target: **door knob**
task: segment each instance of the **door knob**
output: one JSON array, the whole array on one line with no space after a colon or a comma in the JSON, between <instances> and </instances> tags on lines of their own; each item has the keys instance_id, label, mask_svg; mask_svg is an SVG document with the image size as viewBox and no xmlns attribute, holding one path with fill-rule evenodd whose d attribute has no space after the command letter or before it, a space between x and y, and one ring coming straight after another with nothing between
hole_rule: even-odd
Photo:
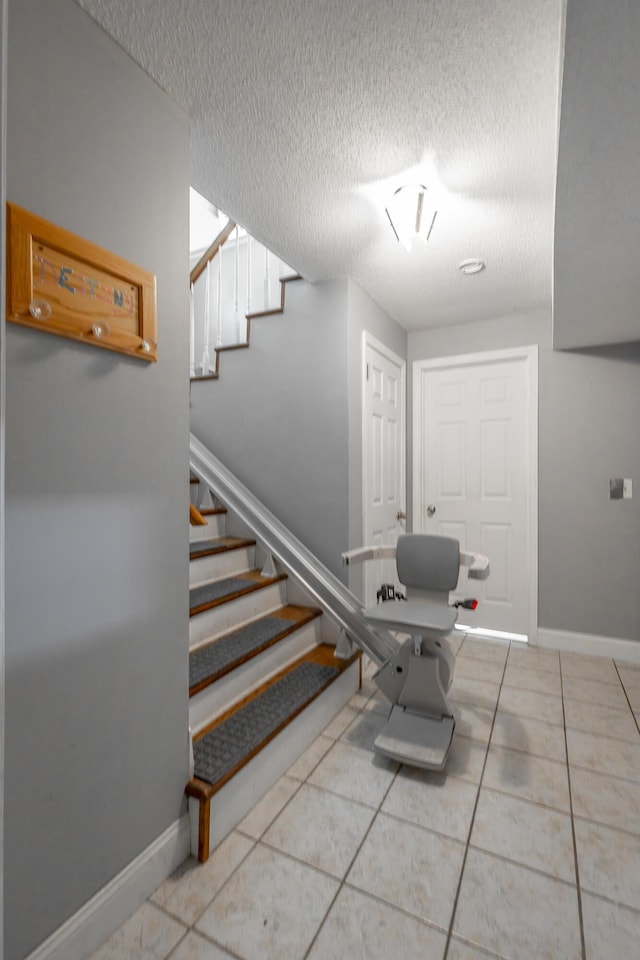
<instances>
[{"instance_id":1,"label":"door knob","mask_svg":"<svg viewBox=\"0 0 640 960\"><path fill-rule=\"evenodd\" d=\"M397 521L406 520L406 513L402 511L398 511L396 515L396 519Z\"/></svg>"},{"instance_id":2,"label":"door knob","mask_svg":"<svg viewBox=\"0 0 640 960\"><path fill-rule=\"evenodd\" d=\"M429 504L426 509L427 514L430 518L431 517L435 514L436 510L436 506L433 504Z\"/></svg>"}]
</instances>

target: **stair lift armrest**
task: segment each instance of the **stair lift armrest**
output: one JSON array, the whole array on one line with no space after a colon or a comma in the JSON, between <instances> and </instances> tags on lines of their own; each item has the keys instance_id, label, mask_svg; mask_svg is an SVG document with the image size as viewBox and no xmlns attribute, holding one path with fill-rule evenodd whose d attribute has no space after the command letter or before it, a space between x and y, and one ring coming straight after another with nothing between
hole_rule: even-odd
<instances>
[{"instance_id":1,"label":"stair lift armrest","mask_svg":"<svg viewBox=\"0 0 640 960\"><path fill-rule=\"evenodd\" d=\"M394 559L396 556L396 546L366 546L347 551L340 555L344 565L351 565L377 559Z\"/></svg>"},{"instance_id":2,"label":"stair lift armrest","mask_svg":"<svg viewBox=\"0 0 640 960\"><path fill-rule=\"evenodd\" d=\"M490 565L489 558L483 555L477 553L460 551L460 565L468 568L468 578L483 580L488 578L490 573Z\"/></svg>"}]
</instances>

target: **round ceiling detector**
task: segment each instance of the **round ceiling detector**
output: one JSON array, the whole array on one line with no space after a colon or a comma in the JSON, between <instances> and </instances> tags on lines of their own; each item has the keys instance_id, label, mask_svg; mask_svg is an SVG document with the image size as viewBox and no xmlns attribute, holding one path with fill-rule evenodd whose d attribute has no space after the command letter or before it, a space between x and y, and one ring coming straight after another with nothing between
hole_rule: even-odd
<instances>
[{"instance_id":1,"label":"round ceiling detector","mask_svg":"<svg viewBox=\"0 0 640 960\"><path fill-rule=\"evenodd\" d=\"M476 274L484 270L486 266L485 262L477 258L464 259L459 263L458 267L461 272L466 275L471 275Z\"/></svg>"}]
</instances>

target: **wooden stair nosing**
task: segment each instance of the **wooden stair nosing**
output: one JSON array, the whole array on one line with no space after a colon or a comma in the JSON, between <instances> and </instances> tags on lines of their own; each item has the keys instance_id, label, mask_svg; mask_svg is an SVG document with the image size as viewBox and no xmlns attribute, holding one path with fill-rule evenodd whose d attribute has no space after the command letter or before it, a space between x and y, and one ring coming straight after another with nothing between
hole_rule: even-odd
<instances>
[{"instance_id":1,"label":"wooden stair nosing","mask_svg":"<svg viewBox=\"0 0 640 960\"><path fill-rule=\"evenodd\" d=\"M213 785L194 776L189 782L186 789L186 794L200 800L203 806L244 766L288 726L342 674L361 656L359 650L346 660L338 659L333 654L334 647L327 644L321 644L312 651L299 658L272 677L218 717L215 721L199 732L194 741L198 740L259 696L267 689L303 662L308 661L334 666L338 671L338 675L331 678L302 705L293 712L277 729L273 731L253 750Z\"/></svg>"},{"instance_id":2,"label":"wooden stair nosing","mask_svg":"<svg viewBox=\"0 0 640 960\"><path fill-rule=\"evenodd\" d=\"M213 507L211 508L204 508L199 510L202 516L206 516L226 514L228 512L227 508L223 507Z\"/></svg>"},{"instance_id":3,"label":"wooden stair nosing","mask_svg":"<svg viewBox=\"0 0 640 960\"><path fill-rule=\"evenodd\" d=\"M246 579L247 586L224 596L208 601L190 609L190 618L206 611L264 588L287 579L287 574L282 573L272 577L257 579L241 574L234 575L236 579ZM248 572L260 575L260 570Z\"/></svg>"},{"instance_id":4,"label":"wooden stair nosing","mask_svg":"<svg viewBox=\"0 0 640 960\"><path fill-rule=\"evenodd\" d=\"M289 619L284 613L287 609L304 611L304 615L297 618L291 618L291 627L285 628L273 637L267 640L248 654L227 665L216 673L210 676L189 688L189 696L192 697L237 668L289 636L298 629L306 625L323 614L319 608L297 608L289 605L269 613L264 617L281 617ZM209 643L216 644L224 640L237 631L230 631L222 636L214 639ZM194 653L211 644L203 644L190 652Z\"/></svg>"},{"instance_id":5,"label":"wooden stair nosing","mask_svg":"<svg viewBox=\"0 0 640 960\"><path fill-rule=\"evenodd\" d=\"M254 546L256 545L256 540L251 539L228 537L221 537L217 538L213 538L209 541L204 540L202 541L194 540L191 545L197 545L201 543L212 543L216 540L221 542L216 546L190 553L190 560L195 560L210 556L219 555L241 549Z\"/></svg>"}]
</instances>

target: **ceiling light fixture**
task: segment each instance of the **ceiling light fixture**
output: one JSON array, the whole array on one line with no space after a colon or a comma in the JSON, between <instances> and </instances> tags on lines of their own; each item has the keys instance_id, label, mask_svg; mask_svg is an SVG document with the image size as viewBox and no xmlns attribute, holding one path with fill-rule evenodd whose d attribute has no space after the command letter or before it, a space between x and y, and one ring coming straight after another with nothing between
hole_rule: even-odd
<instances>
[{"instance_id":1,"label":"ceiling light fixture","mask_svg":"<svg viewBox=\"0 0 640 960\"><path fill-rule=\"evenodd\" d=\"M400 187L395 191L386 208L388 218L397 240L410 252L413 240L417 238L426 243L430 236L437 213L436 209L428 196L427 188L419 184L410 184Z\"/></svg>"},{"instance_id":2,"label":"ceiling light fixture","mask_svg":"<svg viewBox=\"0 0 640 960\"><path fill-rule=\"evenodd\" d=\"M486 266L485 262L477 258L470 258L460 262L458 266L459 270L465 275L473 275L482 272Z\"/></svg>"}]
</instances>

